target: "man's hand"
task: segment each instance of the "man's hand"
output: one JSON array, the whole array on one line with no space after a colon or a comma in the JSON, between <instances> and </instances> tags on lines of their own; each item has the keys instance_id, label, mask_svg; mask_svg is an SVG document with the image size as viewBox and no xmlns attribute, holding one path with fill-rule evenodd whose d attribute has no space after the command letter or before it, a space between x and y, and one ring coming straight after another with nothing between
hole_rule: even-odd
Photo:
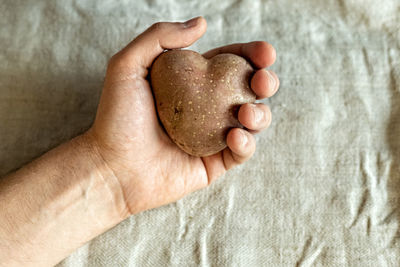
<instances>
[{"instance_id":1,"label":"man's hand","mask_svg":"<svg viewBox=\"0 0 400 267\"><path fill-rule=\"evenodd\" d=\"M200 158L191 156L182 151L171 141L158 122L152 92L147 76L152 63L164 50L187 47L200 38L206 32L206 20L200 16L185 23L156 23L135 39L122 50L112 57L109 63L103 91L94 125L87 133L97 148L96 150L120 182L127 205L128 215L176 201L185 195L208 185L231 168L248 160L255 151L255 141L252 134L268 127L271 121L271 114L269 108L262 104L244 104L239 110L238 119L247 130L236 128L231 130L227 136L227 148L221 152L211 156ZM260 99L272 96L279 88L279 80L273 72L263 69L273 64L276 57L275 49L266 42L253 42L241 44L235 44L215 49L203 54L208 59L220 53L233 53L247 58L257 70L251 81L251 87Z\"/></svg>"},{"instance_id":2,"label":"man's hand","mask_svg":"<svg viewBox=\"0 0 400 267\"><path fill-rule=\"evenodd\" d=\"M130 215L148 209L172 202L195 190L205 187L227 170L249 159L255 149L255 142L252 134L269 126L271 116L268 108L261 104L241 106L238 114L239 120L248 130L232 129L227 136L228 149L206 158L197 158L184 153L170 140L158 122L151 89L146 77L152 62L165 49L185 47L196 41L206 31L206 21L201 17L185 23L157 23L144 32L110 60L97 116L93 127L84 134L54 149L17 171L0 180L0 266L53 266L83 244L117 224ZM258 70L252 78L251 86L259 99L273 95L277 90L279 82L275 74L262 69L275 61L275 50L266 42L254 42L245 44L236 44L216 49L206 53L204 57L211 57L219 53L231 52L246 57Z\"/></svg>"}]
</instances>

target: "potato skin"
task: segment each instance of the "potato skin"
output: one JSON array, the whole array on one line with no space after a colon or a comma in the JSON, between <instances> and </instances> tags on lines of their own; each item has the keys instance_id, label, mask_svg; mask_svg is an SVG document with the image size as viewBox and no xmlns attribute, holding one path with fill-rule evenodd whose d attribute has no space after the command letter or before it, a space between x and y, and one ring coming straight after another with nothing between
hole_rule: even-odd
<instances>
[{"instance_id":1,"label":"potato skin","mask_svg":"<svg viewBox=\"0 0 400 267\"><path fill-rule=\"evenodd\" d=\"M202 157L214 154L222 150L227 146L225 141L227 133L232 127L243 127L237 119L237 113L240 106L245 103L251 103L256 100L256 96L249 86L251 77L254 71L250 64L242 57L232 54L219 54L210 59L205 58L196 52L188 50L169 50L158 57L153 64L150 75L152 88L155 98L158 115L167 133L176 145L190 155Z\"/></svg>"}]
</instances>

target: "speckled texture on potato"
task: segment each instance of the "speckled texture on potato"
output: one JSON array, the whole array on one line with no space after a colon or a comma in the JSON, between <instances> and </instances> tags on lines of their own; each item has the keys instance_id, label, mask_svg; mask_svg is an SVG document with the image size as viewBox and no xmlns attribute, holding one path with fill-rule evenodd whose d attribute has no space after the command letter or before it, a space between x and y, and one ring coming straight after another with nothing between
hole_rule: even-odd
<instances>
[{"instance_id":1,"label":"speckled texture on potato","mask_svg":"<svg viewBox=\"0 0 400 267\"><path fill-rule=\"evenodd\" d=\"M170 50L159 56L153 64L151 71L151 82L156 101L157 110L161 121L170 138L183 150L189 154L196 156L206 156L214 154L222 150L227 146L225 141L228 130L234 127L242 127L237 118L237 112L240 105L255 101L256 97L248 85L254 68L242 57L232 54L220 54L208 60L196 52L188 50Z\"/></svg>"}]
</instances>

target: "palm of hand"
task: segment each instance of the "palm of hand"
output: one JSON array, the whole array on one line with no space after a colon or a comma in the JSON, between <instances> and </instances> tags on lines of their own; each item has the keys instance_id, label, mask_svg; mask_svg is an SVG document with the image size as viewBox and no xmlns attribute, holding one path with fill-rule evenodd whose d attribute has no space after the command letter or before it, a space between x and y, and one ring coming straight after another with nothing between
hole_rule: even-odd
<instances>
[{"instance_id":1,"label":"palm of hand","mask_svg":"<svg viewBox=\"0 0 400 267\"><path fill-rule=\"evenodd\" d=\"M251 134L244 130L234 129L228 134L227 141L228 147L223 151L209 157L201 158L190 156L178 148L169 138L162 128L157 118L153 97L150 85L146 78L147 68L154 59L155 55L149 56L149 62L143 66L133 64L128 60L132 49L141 41L140 37L110 60L103 91L94 125L89 131L93 136L104 160L120 182L127 205L131 214L163 205L177 200L189 193L206 186L228 169L248 159L254 151L255 144ZM257 131L268 126L268 113L263 124L254 125L254 117L250 118L252 113L245 110L251 107L241 106L244 111L239 113L239 121L248 128ZM257 75L260 84L266 82L265 73L255 74L253 78L252 85L253 89L259 96L263 97L263 93L257 92L257 88L264 87L261 91L268 95L277 88L267 88L253 83ZM210 57L221 52L233 52L242 51L244 45L239 44L211 51L204 55ZM264 45L258 45L247 57L257 56L265 50L271 48ZM240 143L242 131L247 137L248 141L244 144ZM259 104L265 113L269 112L265 106ZM163 50L159 50L154 53L158 55Z\"/></svg>"},{"instance_id":2,"label":"palm of hand","mask_svg":"<svg viewBox=\"0 0 400 267\"><path fill-rule=\"evenodd\" d=\"M97 120L93 127L96 134L98 143L104 152L103 156L120 181L124 190L127 203L132 203L129 208L132 212L151 208L175 201L190 192L208 185L208 180L205 167L201 159L187 154L178 148L168 137L158 122L153 98L149 82L141 77L137 79L120 81L104 88L102 99L105 103L101 102L98 112L98 116L102 120ZM117 105L109 105L110 98L116 100ZM152 199L152 201L142 201Z\"/></svg>"}]
</instances>

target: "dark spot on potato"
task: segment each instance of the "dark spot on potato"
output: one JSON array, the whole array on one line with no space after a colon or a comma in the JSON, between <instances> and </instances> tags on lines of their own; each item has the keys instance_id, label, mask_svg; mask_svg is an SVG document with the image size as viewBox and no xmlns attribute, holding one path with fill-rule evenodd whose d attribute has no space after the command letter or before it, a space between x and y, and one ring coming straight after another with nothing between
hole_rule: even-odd
<instances>
[{"instance_id":1,"label":"dark spot on potato","mask_svg":"<svg viewBox=\"0 0 400 267\"><path fill-rule=\"evenodd\" d=\"M238 113L240 106L241 105L234 105L232 106L230 111L233 117L236 118L238 117Z\"/></svg>"}]
</instances>

